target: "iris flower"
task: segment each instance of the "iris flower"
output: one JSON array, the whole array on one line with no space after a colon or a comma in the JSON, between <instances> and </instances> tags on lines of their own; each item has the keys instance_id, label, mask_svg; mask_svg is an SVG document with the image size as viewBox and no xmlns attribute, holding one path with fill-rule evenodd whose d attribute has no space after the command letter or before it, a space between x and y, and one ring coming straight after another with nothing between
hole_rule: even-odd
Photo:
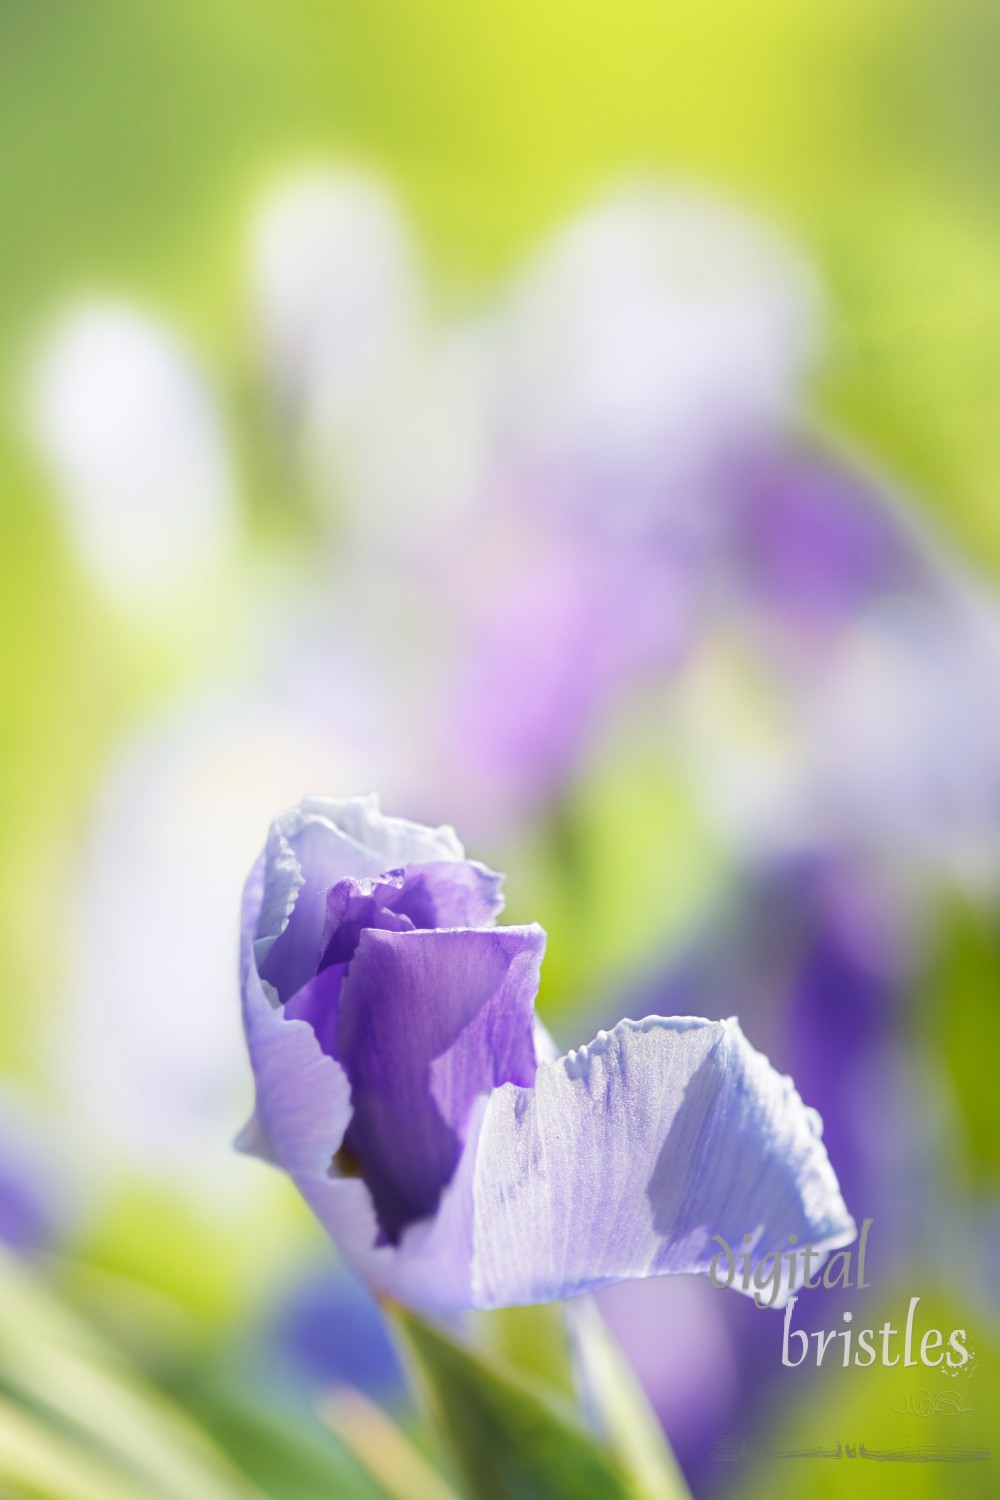
<instances>
[{"instance_id":1,"label":"iris flower","mask_svg":"<svg viewBox=\"0 0 1000 1500\"><path fill-rule=\"evenodd\" d=\"M241 964L245 1027L256 1084L256 1110L239 1143L287 1171L342 1251L364 1278L387 1294L426 1308L493 1307L555 1300L619 1280L671 1272L707 1272L719 1250L716 1234L748 1254L751 1268L795 1243L814 1246L819 1256L854 1239L855 1231L821 1141L819 1118L743 1036L737 1023L682 1017L627 1020L560 1058L533 1013L546 935L538 925L498 926L501 877L467 858L453 831L383 816L374 797L349 800L309 799L276 819L245 889ZM785 1296L801 1279L793 1273L782 1282Z\"/></svg>"}]
</instances>

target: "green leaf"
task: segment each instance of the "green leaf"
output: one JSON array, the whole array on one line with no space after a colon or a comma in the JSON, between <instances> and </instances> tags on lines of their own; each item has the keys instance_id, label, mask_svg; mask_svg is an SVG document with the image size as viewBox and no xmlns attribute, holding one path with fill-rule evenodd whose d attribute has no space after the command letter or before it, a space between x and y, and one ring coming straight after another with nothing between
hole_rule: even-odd
<instances>
[{"instance_id":1,"label":"green leaf","mask_svg":"<svg viewBox=\"0 0 1000 1500\"><path fill-rule=\"evenodd\" d=\"M619 1459L587 1433L557 1394L530 1376L469 1348L411 1313L393 1305L386 1312L401 1342L418 1394L451 1453L471 1500L615 1500L648 1500L652 1492L639 1486ZM676 1492L662 1490L663 1500Z\"/></svg>"},{"instance_id":2,"label":"green leaf","mask_svg":"<svg viewBox=\"0 0 1000 1500\"><path fill-rule=\"evenodd\" d=\"M655 1413L650 1406L636 1376L605 1323L594 1298L584 1295L562 1303L501 1309L476 1315L472 1327L477 1346L542 1380L554 1392L579 1401L590 1426L616 1455L642 1493L656 1500L664 1496L686 1497L689 1492Z\"/></svg>"},{"instance_id":3,"label":"green leaf","mask_svg":"<svg viewBox=\"0 0 1000 1500\"><path fill-rule=\"evenodd\" d=\"M607 1327L593 1298L579 1297L565 1304L581 1396L609 1447L630 1474L639 1493L651 1500L661 1500L665 1497L686 1500L690 1492L658 1421L634 1372Z\"/></svg>"},{"instance_id":4,"label":"green leaf","mask_svg":"<svg viewBox=\"0 0 1000 1500\"><path fill-rule=\"evenodd\" d=\"M939 1148L948 1152L948 1174L965 1173L975 1188L993 1193L1000 1184L1000 1139L997 1094L993 1062L1000 1048L1000 1011L995 1003L1000 975L1000 928L994 910L984 910L955 892L940 914L935 962L924 980L919 1010L921 1038L936 1067L943 1067L951 1084L950 1096L960 1130L945 1143L939 1136Z\"/></svg>"},{"instance_id":5,"label":"green leaf","mask_svg":"<svg viewBox=\"0 0 1000 1500\"><path fill-rule=\"evenodd\" d=\"M264 1500L259 1491L236 1471L196 1423L153 1388L95 1330L58 1299L42 1279L7 1253L0 1252L0 1386L11 1398L0 1443L35 1463L46 1453L56 1466L67 1444L93 1455L93 1463L121 1475L121 1495L133 1486L135 1495L154 1500ZM78 1488L39 1488L38 1494L75 1496L86 1478L82 1468Z\"/></svg>"},{"instance_id":6,"label":"green leaf","mask_svg":"<svg viewBox=\"0 0 1000 1500\"><path fill-rule=\"evenodd\" d=\"M575 1398L577 1386L571 1337L566 1318L566 1304L554 1304L506 1307L472 1314L468 1326L469 1339L479 1350L535 1378L556 1393L571 1401Z\"/></svg>"},{"instance_id":7,"label":"green leaf","mask_svg":"<svg viewBox=\"0 0 1000 1500\"><path fill-rule=\"evenodd\" d=\"M67 1434L56 1430L0 1396L0 1485L4 1494L14 1494L40 1500L144 1500L143 1487L103 1457L74 1442Z\"/></svg>"},{"instance_id":8,"label":"green leaf","mask_svg":"<svg viewBox=\"0 0 1000 1500\"><path fill-rule=\"evenodd\" d=\"M319 1416L390 1500L458 1500L456 1493L418 1448L389 1416L357 1389L346 1387L330 1392L319 1404Z\"/></svg>"}]
</instances>

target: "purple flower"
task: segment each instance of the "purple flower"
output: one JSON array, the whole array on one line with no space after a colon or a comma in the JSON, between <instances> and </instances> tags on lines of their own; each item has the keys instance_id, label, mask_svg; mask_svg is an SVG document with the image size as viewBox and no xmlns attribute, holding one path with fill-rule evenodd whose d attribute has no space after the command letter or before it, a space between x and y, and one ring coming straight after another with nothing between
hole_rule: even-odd
<instances>
[{"instance_id":1,"label":"purple flower","mask_svg":"<svg viewBox=\"0 0 1000 1500\"><path fill-rule=\"evenodd\" d=\"M0 1245L19 1253L53 1250L67 1242L77 1228L82 1203L73 1181L65 1172L66 1148L50 1118L30 1101L4 1089L0 1089Z\"/></svg>"},{"instance_id":2,"label":"purple flower","mask_svg":"<svg viewBox=\"0 0 1000 1500\"><path fill-rule=\"evenodd\" d=\"M813 634L847 625L884 598L914 593L928 586L928 569L903 513L857 465L820 446L788 443L746 464L729 519L729 563L743 605L775 616L784 632Z\"/></svg>"},{"instance_id":3,"label":"purple flower","mask_svg":"<svg viewBox=\"0 0 1000 1500\"><path fill-rule=\"evenodd\" d=\"M319 1271L304 1267L283 1291L269 1312L263 1330L262 1366L270 1380L277 1376L278 1384L290 1392L297 1403L332 1387L349 1385L385 1405L398 1400L404 1385L398 1358L377 1305L363 1286L340 1266L326 1264Z\"/></svg>"},{"instance_id":4,"label":"purple flower","mask_svg":"<svg viewBox=\"0 0 1000 1500\"><path fill-rule=\"evenodd\" d=\"M57 1225L53 1222L56 1217L39 1186L24 1169L22 1164L3 1155L0 1159L0 1243L19 1251L47 1248L58 1238Z\"/></svg>"},{"instance_id":5,"label":"purple flower","mask_svg":"<svg viewBox=\"0 0 1000 1500\"><path fill-rule=\"evenodd\" d=\"M277 819L245 891L242 952L244 1019L257 1090L256 1112L240 1143L285 1168L348 1259L367 1280L391 1295L428 1307L487 1307L552 1300L620 1280L669 1272L706 1272L719 1250L713 1234L740 1248L748 1235L751 1265L786 1249L792 1235L824 1252L850 1242L856 1233L821 1142L819 1119L744 1038L736 1023L685 1018L626 1020L579 1050L558 1058L533 1012L545 935L537 925L497 927L501 878L466 857L453 832L382 816L375 798L347 800L310 799Z\"/></svg>"},{"instance_id":6,"label":"purple flower","mask_svg":"<svg viewBox=\"0 0 1000 1500\"><path fill-rule=\"evenodd\" d=\"M700 571L691 549L672 539L622 537L593 525L571 524L545 513L552 495L525 484L497 491L489 514L479 518L462 556L490 559L482 569L468 568L468 602L460 633L466 649L447 687L440 724L439 799L462 809L481 831L488 817L481 788L486 779L493 825L505 827L560 796L623 684L666 677L690 647ZM515 553L517 566L501 589L489 581L498 557Z\"/></svg>"}]
</instances>

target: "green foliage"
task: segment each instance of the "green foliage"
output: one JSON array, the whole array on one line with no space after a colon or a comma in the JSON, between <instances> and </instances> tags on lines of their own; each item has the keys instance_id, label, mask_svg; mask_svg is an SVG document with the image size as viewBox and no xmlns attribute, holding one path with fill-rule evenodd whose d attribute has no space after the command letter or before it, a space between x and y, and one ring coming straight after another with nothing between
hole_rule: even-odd
<instances>
[{"instance_id":1,"label":"green foliage","mask_svg":"<svg viewBox=\"0 0 1000 1500\"><path fill-rule=\"evenodd\" d=\"M95 1332L55 1298L42 1281L5 1254L0 1256L0 1487L9 1483L17 1493L52 1500L217 1500L263 1500L257 1488L238 1474L197 1424L157 1393Z\"/></svg>"},{"instance_id":2,"label":"green foliage","mask_svg":"<svg viewBox=\"0 0 1000 1500\"><path fill-rule=\"evenodd\" d=\"M959 1140L949 1143L957 1160L966 1160L973 1186L995 1192L1000 1183L1000 1116L994 1065L1000 1050L1000 1013L996 1001L1000 988L1000 926L995 912L956 898L943 913L936 960L924 984L920 1014L923 1043L950 1085L948 1102L959 1122Z\"/></svg>"},{"instance_id":3,"label":"green foliage","mask_svg":"<svg viewBox=\"0 0 1000 1500\"><path fill-rule=\"evenodd\" d=\"M550 935L541 974L540 1012L554 1023L576 1016L609 987L617 994L652 971L693 928L722 888L728 874L722 853L693 800L682 767L670 760L670 727L643 722L638 728L629 716L623 729L598 747L592 761L555 809L548 824L539 824L524 844L502 852L495 861L507 871L511 901L505 920L539 920Z\"/></svg>"},{"instance_id":4,"label":"green foliage","mask_svg":"<svg viewBox=\"0 0 1000 1500\"><path fill-rule=\"evenodd\" d=\"M583 1429L566 1399L533 1376L468 1347L409 1312L393 1306L389 1314L407 1355L417 1391L449 1450L471 1500L631 1500L674 1500L685 1493L674 1474L663 1468L651 1485L649 1472L638 1474L620 1447L603 1444Z\"/></svg>"},{"instance_id":5,"label":"green foliage","mask_svg":"<svg viewBox=\"0 0 1000 1500\"><path fill-rule=\"evenodd\" d=\"M852 1500L988 1500L995 1495L995 1414L999 1398L996 1334L981 1307L934 1296L928 1291L920 1303L920 1326L948 1330L965 1327L975 1356L969 1368L950 1375L919 1365L910 1369L878 1363L863 1369L825 1362L814 1380L801 1369L786 1370L767 1425L745 1434L747 1459L719 1466L728 1470L740 1500L834 1500L849 1494ZM922 1291L919 1281L906 1280L856 1316L856 1325L878 1327L888 1318L897 1328L911 1297ZM863 1459L861 1446L879 1453L946 1449L993 1453L992 1459L943 1462ZM838 1448L839 1458L788 1458L765 1455L793 1449Z\"/></svg>"},{"instance_id":6,"label":"green foliage","mask_svg":"<svg viewBox=\"0 0 1000 1500\"><path fill-rule=\"evenodd\" d=\"M268 469L259 376L246 330L245 219L255 193L287 166L340 153L371 159L401 189L440 273L469 290L485 285L563 214L621 173L648 169L734 193L785 221L803 240L831 291L832 348L820 401L931 503L981 564L1000 560L995 484L998 463L1000 224L990 187L995 156L995 22L975 0L920 0L920 4L718 0L695 7L631 0L614 7L517 0L494 13L444 0L414 8L402 0L352 6L344 0L186 0L136 7L117 0L53 4L0 6L0 160L6 231L0 290L0 359L5 389L20 380L18 354L56 304L80 289L111 287L181 322L219 380L250 496L281 482ZM43 940L80 806L115 724L150 691L150 642L131 663L126 640L69 572L37 479L5 455L0 462L0 618L9 641L0 694L7 730L0 739L1 893L11 926L0 949L0 982L20 1000L2 1026L3 1059L18 1064L31 1046L21 1034L59 991L57 948ZM546 979L555 1005L618 961L600 939L622 923L590 921L568 902L564 922L580 964L556 956ZM221 605L212 621L200 616L185 651L193 666L229 627Z\"/></svg>"},{"instance_id":7,"label":"green foliage","mask_svg":"<svg viewBox=\"0 0 1000 1500\"><path fill-rule=\"evenodd\" d=\"M333 1500L377 1500L381 1493L311 1412L300 1413L247 1377L246 1369L207 1344L203 1330L187 1322L164 1293L158 1305L109 1275L67 1265L49 1267L64 1287L0 1252L0 1492L32 1500ZM99 1283L133 1319L128 1345L100 1330L69 1303L65 1286L78 1298ZM142 1364L162 1365L155 1380Z\"/></svg>"}]
</instances>

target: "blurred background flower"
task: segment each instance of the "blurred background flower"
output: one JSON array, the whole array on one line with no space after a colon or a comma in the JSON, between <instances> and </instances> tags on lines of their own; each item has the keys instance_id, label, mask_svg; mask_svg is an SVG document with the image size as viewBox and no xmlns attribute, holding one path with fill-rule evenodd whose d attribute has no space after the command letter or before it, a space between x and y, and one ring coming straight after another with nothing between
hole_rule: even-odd
<instances>
[{"instance_id":1,"label":"blurred background flower","mask_svg":"<svg viewBox=\"0 0 1000 1500\"><path fill-rule=\"evenodd\" d=\"M39 357L31 412L37 441L53 473L55 493L64 504L68 531L82 563L107 595L137 610L174 603L223 558L235 539L236 519L231 461L212 394L174 335L129 306L95 302L66 313Z\"/></svg>"},{"instance_id":2,"label":"blurred background flower","mask_svg":"<svg viewBox=\"0 0 1000 1500\"><path fill-rule=\"evenodd\" d=\"M0 532L1 908L0 1228L35 1326L10 1324L0 1377L18 1392L43 1343L71 1407L80 1371L63 1346L129 1361L130 1419L166 1402L229 1458L161 1483L166 1494L245 1482L279 1498L373 1491L310 1406L328 1384L355 1384L416 1430L373 1311L330 1262L292 1194L227 1148L249 1105L234 978L239 885L275 810L309 792L381 792L388 810L459 824L473 854L509 871L513 921L538 919L550 934L539 1009L566 1046L626 1012L740 1014L748 1035L825 1115L827 1145L855 1218L873 1217L871 1301L892 1317L914 1292L979 1333L976 1415L988 1432L996 1325L998 860L1000 757L998 443L1000 226L993 204L997 25L973 0L882 6L713 3L694 12L633 0L615 9L517 0L492 16L438 0L415 20L403 4L130 7L103 0L82 9L9 8L0 22L0 146L5 214ZM603 1305L699 1493L755 1493L751 1476L710 1456L721 1435L883 1438L901 1390L888 1376L780 1370L778 1327L747 1304L681 1278L610 1290ZM99 1423L89 1434L104 1456L89 1493L111 1495L121 1454ZM545 1356L514 1318L491 1335L529 1366ZM922 1494L975 1494L979 1479L927 1467ZM759 1492L798 1496L801 1479L770 1469ZM810 1326L830 1326L844 1301L815 1293ZM30 1481L60 1496L83 1459ZM879 1492L912 1492L894 1471Z\"/></svg>"}]
</instances>

